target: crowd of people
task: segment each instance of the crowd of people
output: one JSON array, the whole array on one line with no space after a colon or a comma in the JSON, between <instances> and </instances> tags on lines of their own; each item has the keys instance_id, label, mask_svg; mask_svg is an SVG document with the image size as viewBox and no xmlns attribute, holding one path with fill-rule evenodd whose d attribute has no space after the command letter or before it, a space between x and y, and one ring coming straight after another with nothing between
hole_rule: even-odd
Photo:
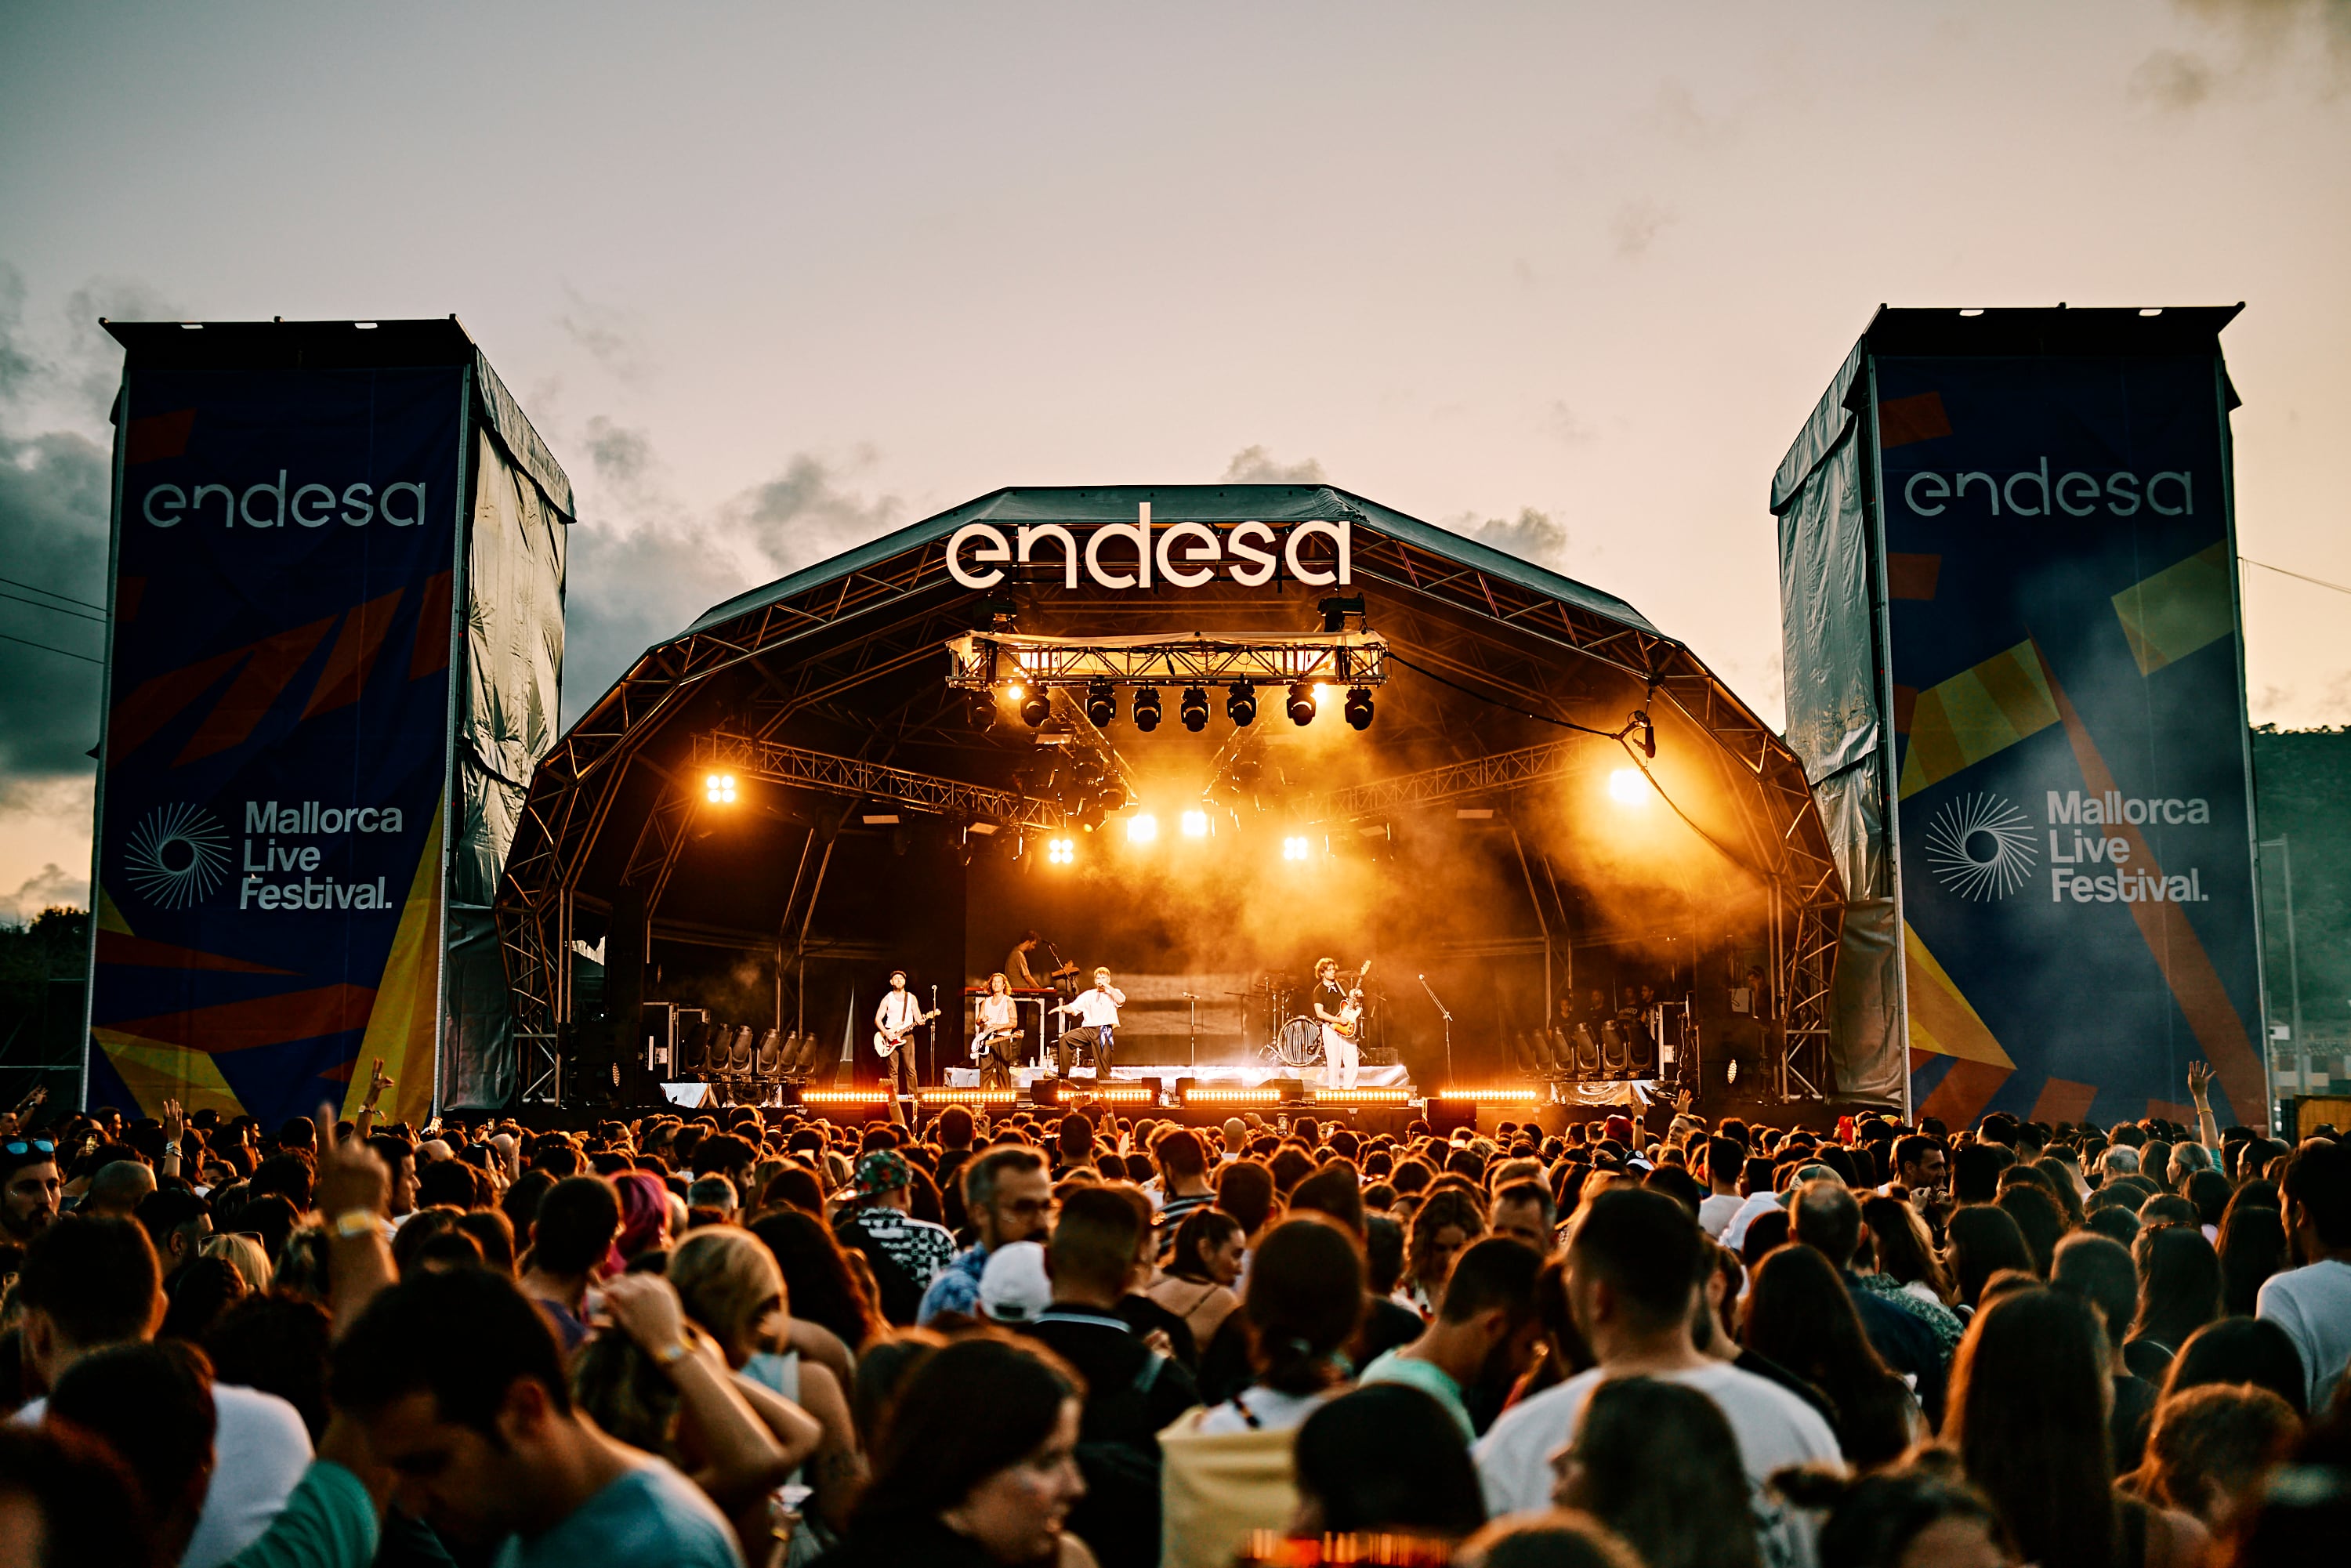
<instances>
[{"instance_id":1,"label":"crowd of people","mask_svg":"<svg viewBox=\"0 0 2351 1568\"><path fill-rule=\"evenodd\" d=\"M1350 1561L1509 1568L1922 1568L1928 1564L2116 1568L2335 1561L2351 1532L2351 1150L2327 1132L2294 1145L2211 1120L2195 1074L2199 1124L2045 1124L1996 1113L1964 1130L1865 1114L1817 1133L1674 1114L1373 1133L1302 1113L1250 1114L1203 1128L1102 1107L945 1109L916 1127L733 1111L530 1132L512 1121L381 1127L368 1105L266 1127L208 1113L75 1114L0 1133L0 1567L364 1568L368 1564L1207 1568Z\"/></svg>"}]
</instances>

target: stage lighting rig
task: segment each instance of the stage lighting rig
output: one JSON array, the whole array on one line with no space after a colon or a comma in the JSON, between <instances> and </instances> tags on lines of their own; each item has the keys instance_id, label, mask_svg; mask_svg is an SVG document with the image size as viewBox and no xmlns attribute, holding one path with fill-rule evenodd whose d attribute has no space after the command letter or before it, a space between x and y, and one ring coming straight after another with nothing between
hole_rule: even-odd
<instances>
[{"instance_id":1,"label":"stage lighting rig","mask_svg":"<svg viewBox=\"0 0 2351 1568\"><path fill-rule=\"evenodd\" d=\"M1228 716L1235 726L1244 727L1253 723L1257 714L1257 702L1254 686L1248 682L1237 681L1228 688L1226 706Z\"/></svg>"},{"instance_id":2,"label":"stage lighting rig","mask_svg":"<svg viewBox=\"0 0 2351 1568\"><path fill-rule=\"evenodd\" d=\"M1294 725L1302 727L1311 723L1315 716L1316 707L1313 684L1300 680L1290 686L1286 706L1288 715Z\"/></svg>"},{"instance_id":3,"label":"stage lighting rig","mask_svg":"<svg viewBox=\"0 0 2351 1568\"><path fill-rule=\"evenodd\" d=\"M1196 734L1205 728L1210 717L1209 701L1205 688L1196 685L1185 688L1179 708L1179 717L1186 730Z\"/></svg>"},{"instance_id":4,"label":"stage lighting rig","mask_svg":"<svg viewBox=\"0 0 2351 1568\"><path fill-rule=\"evenodd\" d=\"M1634 716L1638 736L1637 743L1646 758L1654 760L1656 753L1656 730L1649 713L1645 709L1636 711Z\"/></svg>"},{"instance_id":5,"label":"stage lighting rig","mask_svg":"<svg viewBox=\"0 0 2351 1568\"><path fill-rule=\"evenodd\" d=\"M1374 703L1369 688L1358 685L1351 689L1346 698L1343 712L1346 722L1358 732L1369 728L1374 719Z\"/></svg>"},{"instance_id":6,"label":"stage lighting rig","mask_svg":"<svg viewBox=\"0 0 2351 1568\"><path fill-rule=\"evenodd\" d=\"M1181 816L1181 831L1184 836L1190 838L1204 838L1209 835L1209 820L1207 811L1201 807L1185 810Z\"/></svg>"},{"instance_id":7,"label":"stage lighting rig","mask_svg":"<svg viewBox=\"0 0 2351 1568\"><path fill-rule=\"evenodd\" d=\"M1047 859L1049 864L1061 865L1073 864L1074 860L1075 844L1073 840L1066 836L1059 836L1049 841Z\"/></svg>"},{"instance_id":8,"label":"stage lighting rig","mask_svg":"<svg viewBox=\"0 0 2351 1568\"><path fill-rule=\"evenodd\" d=\"M1152 842L1157 838L1158 826L1155 815L1144 811L1127 820L1127 838L1130 842L1139 844Z\"/></svg>"},{"instance_id":9,"label":"stage lighting rig","mask_svg":"<svg viewBox=\"0 0 2351 1568\"><path fill-rule=\"evenodd\" d=\"M1144 687L1138 691L1134 700L1133 714L1134 721L1138 730L1146 733L1155 730L1162 719L1161 697L1157 688Z\"/></svg>"},{"instance_id":10,"label":"stage lighting rig","mask_svg":"<svg viewBox=\"0 0 2351 1568\"><path fill-rule=\"evenodd\" d=\"M1088 685L1084 711L1089 721L1098 727L1105 727L1114 721L1117 712L1116 695L1111 683L1106 680L1095 680Z\"/></svg>"},{"instance_id":11,"label":"stage lighting rig","mask_svg":"<svg viewBox=\"0 0 2351 1568\"><path fill-rule=\"evenodd\" d=\"M1050 705L1048 692L1041 688L1029 693L1021 701L1019 711L1022 719L1031 729L1042 726L1050 715Z\"/></svg>"},{"instance_id":12,"label":"stage lighting rig","mask_svg":"<svg viewBox=\"0 0 2351 1568\"><path fill-rule=\"evenodd\" d=\"M713 772L706 775L705 780L705 802L716 805L732 805L737 800L737 782L735 775L731 773Z\"/></svg>"},{"instance_id":13,"label":"stage lighting rig","mask_svg":"<svg viewBox=\"0 0 2351 1568\"><path fill-rule=\"evenodd\" d=\"M969 694L968 718L974 729L986 730L993 727L997 715L995 694L991 688L979 688Z\"/></svg>"}]
</instances>

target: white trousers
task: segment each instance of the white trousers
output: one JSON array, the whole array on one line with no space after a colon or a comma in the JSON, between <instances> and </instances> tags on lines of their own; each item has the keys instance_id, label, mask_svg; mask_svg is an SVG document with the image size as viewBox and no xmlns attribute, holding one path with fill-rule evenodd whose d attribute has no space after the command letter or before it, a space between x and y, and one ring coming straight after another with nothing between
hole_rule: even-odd
<instances>
[{"instance_id":1,"label":"white trousers","mask_svg":"<svg viewBox=\"0 0 2351 1568\"><path fill-rule=\"evenodd\" d=\"M1360 1054L1357 1042L1348 1039L1326 1022L1322 1027L1322 1043L1325 1056L1324 1068L1324 1084L1329 1087L1346 1090L1356 1089L1360 1065Z\"/></svg>"}]
</instances>

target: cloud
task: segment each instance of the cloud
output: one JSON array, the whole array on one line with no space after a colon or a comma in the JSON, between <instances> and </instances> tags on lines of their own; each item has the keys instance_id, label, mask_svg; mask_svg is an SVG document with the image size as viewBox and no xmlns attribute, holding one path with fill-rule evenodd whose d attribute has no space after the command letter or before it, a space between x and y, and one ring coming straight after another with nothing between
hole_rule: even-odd
<instances>
[{"instance_id":1,"label":"cloud","mask_svg":"<svg viewBox=\"0 0 2351 1568\"><path fill-rule=\"evenodd\" d=\"M580 477L581 520L574 526L568 587L564 722L568 726L652 644L674 635L715 605L888 532L902 522L905 507L895 496L869 494L852 481L877 465L877 455L862 448L840 460L805 452L789 457L774 476L713 506L696 507L678 498L649 433L599 416L586 425L587 472Z\"/></svg>"},{"instance_id":2,"label":"cloud","mask_svg":"<svg viewBox=\"0 0 2351 1568\"><path fill-rule=\"evenodd\" d=\"M624 382L638 382L649 378L653 367L653 356L641 319L636 313L590 300L567 285L568 308L557 319L566 335L612 376Z\"/></svg>"},{"instance_id":3,"label":"cloud","mask_svg":"<svg viewBox=\"0 0 2351 1568\"><path fill-rule=\"evenodd\" d=\"M1237 453L1229 462L1220 480L1227 483L1280 483L1318 484L1328 483L1328 477L1319 461L1310 458L1288 464L1277 462L1263 445L1253 444Z\"/></svg>"},{"instance_id":4,"label":"cloud","mask_svg":"<svg viewBox=\"0 0 2351 1568\"><path fill-rule=\"evenodd\" d=\"M1562 567L1569 542L1567 530L1547 512L1530 507L1522 508L1515 519L1493 518L1479 520L1474 513L1463 514L1446 522L1450 530L1520 559L1557 570Z\"/></svg>"},{"instance_id":5,"label":"cloud","mask_svg":"<svg viewBox=\"0 0 2351 1568\"><path fill-rule=\"evenodd\" d=\"M2219 73L2210 64L2196 55L2170 49L2154 50L2133 70L2126 88L2131 100L2149 104L2159 110L2177 112L2188 110L2205 101L2212 94Z\"/></svg>"},{"instance_id":6,"label":"cloud","mask_svg":"<svg viewBox=\"0 0 2351 1568\"><path fill-rule=\"evenodd\" d=\"M2134 68L2125 85L2128 98L2164 112L2189 112L2225 92L2244 91L2266 85L2283 70L2316 71L2322 91L2330 94L2351 84L2351 0L2173 0L2174 6L2214 39L2216 52L2163 48L2153 50Z\"/></svg>"},{"instance_id":7,"label":"cloud","mask_svg":"<svg viewBox=\"0 0 2351 1568\"><path fill-rule=\"evenodd\" d=\"M57 598L105 602L110 461L106 448L85 434L58 428L18 435L15 428L78 378L80 365L41 348L24 329L22 282L13 269L0 264L0 560L9 580L0 590L16 597L0 601L0 632L14 640L0 645L0 787L18 779L85 773L93 766L85 754L97 742L100 667L68 653L94 657L103 653L103 627L96 611Z\"/></svg>"},{"instance_id":8,"label":"cloud","mask_svg":"<svg viewBox=\"0 0 2351 1568\"><path fill-rule=\"evenodd\" d=\"M1562 444L1573 447L1589 444L1596 439L1596 432L1587 423L1562 400L1554 400L1550 406L1544 423L1549 434Z\"/></svg>"},{"instance_id":9,"label":"cloud","mask_svg":"<svg viewBox=\"0 0 2351 1568\"><path fill-rule=\"evenodd\" d=\"M52 907L86 907L88 889L88 876L68 873L54 862L47 862L40 872L25 880L13 894L0 894L0 924L20 925L27 924L45 909Z\"/></svg>"},{"instance_id":10,"label":"cloud","mask_svg":"<svg viewBox=\"0 0 2351 1568\"><path fill-rule=\"evenodd\" d=\"M1676 214L1667 207L1644 198L1625 202L1618 210L1610 226L1619 258L1635 259L1647 253L1662 232L1676 221Z\"/></svg>"}]
</instances>

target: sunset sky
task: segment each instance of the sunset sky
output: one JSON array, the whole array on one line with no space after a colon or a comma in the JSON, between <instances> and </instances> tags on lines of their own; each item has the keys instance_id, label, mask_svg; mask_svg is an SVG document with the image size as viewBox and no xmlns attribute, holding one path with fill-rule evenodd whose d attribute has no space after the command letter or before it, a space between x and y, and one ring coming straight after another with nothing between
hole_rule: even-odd
<instances>
[{"instance_id":1,"label":"sunset sky","mask_svg":"<svg viewBox=\"0 0 2351 1568\"><path fill-rule=\"evenodd\" d=\"M640 648L738 590L997 486L1316 476L1505 546L1627 599L1778 721L1780 632L1769 476L1876 306L2248 304L2222 340L2235 386L2240 548L2252 559L2351 585L2345 471L2351 406L2351 0L2074 0L2071 3L1721 5L567 6L0 5L0 578L103 602L108 406L120 362L94 319L460 317L523 402L577 485L565 716L594 698ZM0 919L86 898L97 666L17 641L0 642ZM2252 716L2294 727L2351 721L2351 596L2248 568L2246 606ZM95 654L100 625L0 597L0 635Z\"/></svg>"}]
</instances>

